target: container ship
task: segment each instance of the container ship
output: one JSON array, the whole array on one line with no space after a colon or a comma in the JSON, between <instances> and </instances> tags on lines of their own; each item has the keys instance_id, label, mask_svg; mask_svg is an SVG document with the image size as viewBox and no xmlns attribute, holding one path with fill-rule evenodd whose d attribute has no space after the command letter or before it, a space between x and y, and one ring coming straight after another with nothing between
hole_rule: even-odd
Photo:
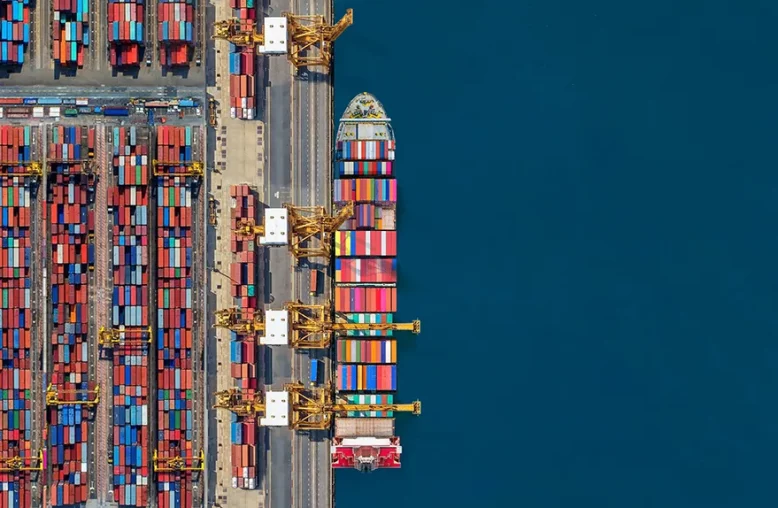
<instances>
[{"instance_id":1,"label":"container ship","mask_svg":"<svg viewBox=\"0 0 778 508\"><path fill-rule=\"evenodd\" d=\"M338 320L359 323L392 323L397 307L396 215L397 183L394 176L395 140L390 120L380 102L372 94L362 93L350 102L341 118L336 139L334 199L335 206L355 202L355 213L335 235L335 311ZM397 344L392 331L351 331L338 337L336 343L337 358L336 383L339 399L356 404L392 404L396 387ZM335 431L331 451L333 468L355 468L361 471L400 467L401 444L394 431L393 412L352 412L335 420Z\"/></svg>"}]
</instances>

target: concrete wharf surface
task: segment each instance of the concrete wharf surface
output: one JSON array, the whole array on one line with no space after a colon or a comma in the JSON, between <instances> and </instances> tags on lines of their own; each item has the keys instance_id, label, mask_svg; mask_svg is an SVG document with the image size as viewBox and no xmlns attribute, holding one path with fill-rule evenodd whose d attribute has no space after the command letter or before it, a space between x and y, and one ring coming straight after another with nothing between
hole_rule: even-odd
<instances>
[{"instance_id":1,"label":"concrete wharf surface","mask_svg":"<svg viewBox=\"0 0 778 508\"><path fill-rule=\"evenodd\" d=\"M195 160L204 160L206 171L194 208L195 401L195 440L206 453L206 474L195 474L194 507L227 507L330 508L333 504L333 475L329 461L330 432L295 433L288 429L261 429L258 450L259 485L255 490L233 489L231 483L229 413L213 411L213 392L231 387L228 332L212 328L214 310L231 306L229 268L233 258L230 248L230 184L250 184L265 207L278 207L288 202L303 206L322 205L331 211L331 155L333 124L331 74L314 69L295 69L284 56L257 57L257 118L250 121L229 118L229 43L211 40L208 31L215 21L232 17L228 2L221 0L198 0L197 43L190 68L172 73L159 68L155 0L147 0L146 54L152 62L127 73L114 70L108 63L105 0L91 0L90 26L92 39L83 67L74 72L56 68L51 58L51 9L33 9L32 38L22 72L0 71L1 97L88 97L95 104L119 105L131 98L195 98L200 104L199 112L187 110L183 119L172 112L156 114L167 118L167 125L201 125L203 138L195 140ZM111 364L96 345L99 326L109 326L111 298L111 217L107 211L107 190L113 182L110 152L112 125L137 125L153 151L153 135L140 108L128 118L81 116L77 118L0 119L0 124L41 126L34 161L45 158L46 137L51 125L96 125L96 154L98 178L95 197L95 269L89 278L93 320L90 326L90 378L102 387L102 396L89 430L90 506L114 506L110 466L105 459L112 447ZM266 309L280 309L290 299L319 304L331 298L331 282L326 263L319 259L296 261L285 248L259 250L259 287ZM286 382L308 379L310 358L323 360L326 379L332 379L330 351L294 351L288 348L260 348L260 374L266 390L280 390ZM33 261L36 314L48 315L45 270L49 254L47 226L38 220L30 232L37 241L40 262ZM257 4L259 19L289 11L299 14L321 14L332 23L331 0L263 0ZM155 446L156 413L154 347L150 356L149 455ZM33 378L40 401L33 417L33 436L42 442L45 417L41 371ZM42 369L50 362L51 349L46 320L33 330L34 347L40 348ZM312 298L308 293L311 269L322 269L324 293ZM209 96L218 102L218 124L215 129L206 126ZM208 225L208 195L217 200L217 225ZM37 217L45 202L45 179L36 198L32 216ZM150 475L149 506L156 506L153 471ZM36 495L47 504L46 490L41 484ZM154 267L149 267L152 290ZM149 220L156 219L151 205Z\"/></svg>"}]
</instances>

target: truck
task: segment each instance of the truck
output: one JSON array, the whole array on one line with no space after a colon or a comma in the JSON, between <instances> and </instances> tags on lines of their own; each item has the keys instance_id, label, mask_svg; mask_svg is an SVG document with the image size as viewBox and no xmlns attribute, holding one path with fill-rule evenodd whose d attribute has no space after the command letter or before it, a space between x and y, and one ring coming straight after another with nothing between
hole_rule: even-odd
<instances>
[{"instance_id":1,"label":"truck","mask_svg":"<svg viewBox=\"0 0 778 508\"><path fill-rule=\"evenodd\" d=\"M319 270L312 270L310 280L310 287L309 292L310 296L316 296L318 292L319 278Z\"/></svg>"},{"instance_id":2,"label":"truck","mask_svg":"<svg viewBox=\"0 0 778 508\"><path fill-rule=\"evenodd\" d=\"M310 385L313 386L317 385L319 382L320 370L320 366L321 360L315 359L310 359Z\"/></svg>"}]
</instances>

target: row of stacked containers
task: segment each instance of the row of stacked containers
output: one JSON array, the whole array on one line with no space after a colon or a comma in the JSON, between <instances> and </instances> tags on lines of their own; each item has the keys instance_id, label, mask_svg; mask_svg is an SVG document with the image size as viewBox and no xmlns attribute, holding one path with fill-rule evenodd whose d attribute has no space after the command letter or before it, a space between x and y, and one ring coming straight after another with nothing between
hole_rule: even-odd
<instances>
[{"instance_id":1,"label":"row of stacked containers","mask_svg":"<svg viewBox=\"0 0 778 508\"><path fill-rule=\"evenodd\" d=\"M350 322L361 323L392 323L396 309L396 287L397 277L395 216L397 197L396 181L393 175L394 141L337 141L334 189L334 201L337 206L350 201L355 202L355 214L335 235L335 313ZM341 397L353 403L392 403L396 384L397 343L391 331L350 331L339 336L336 345L337 358L336 385ZM392 417L391 413L383 412L352 413L347 416L358 417Z\"/></svg>"},{"instance_id":2,"label":"row of stacked containers","mask_svg":"<svg viewBox=\"0 0 778 508\"><path fill-rule=\"evenodd\" d=\"M253 191L246 185L234 185L230 187L231 207L231 249L235 257L230 268L231 290L234 306L242 311L244 318L252 320L258 309L256 265L257 257L254 239L234 233L243 221L257 219L257 200ZM231 450L232 484L234 488L256 489L257 485L257 420L253 417L240 417L234 414L231 418ZM231 332L230 350L231 358L231 375L235 386L241 390L248 398L252 398L258 389L258 349L254 338Z\"/></svg>"},{"instance_id":3,"label":"row of stacked containers","mask_svg":"<svg viewBox=\"0 0 778 508\"><path fill-rule=\"evenodd\" d=\"M112 127L112 163L114 182L109 195L109 204L113 209L112 247L113 285L111 325L113 329L123 330L124 347L116 347L113 352L113 468L112 472L114 499L121 506L147 506L149 483L149 337L149 244L148 147L141 138L140 127Z\"/></svg>"},{"instance_id":4,"label":"row of stacked containers","mask_svg":"<svg viewBox=\"0 0 778 508\"><path fill-rule=\"evenodd\" d=\"M0 0L0 64L7 64L20 65L24 63L25 57L25 51L30 41L30 23L31 15L30 0Z\"/></svg>"},{"instance_id":5,"label":"row of stacked containers","mask_svg":"<svg viewBox=\"0 0 778 508\"><path fill-rule=\"evenodd\" d=\"M94 400L94 395L88 392L96 387L89 381L89 274L94 255L90 237L94 230L94 210L90 210L90 188L93 184L82 162L94 149L94 127L54 126L51 131L48 148L49 158L64 161L53 163L49 168L48 213L51 251L50 280L52 365L50 382L57 391L59 400ZM87 452L89 405L55 405L48 409L49 462L51 467L50 503L57 506L87 502L89 477Z\"/></svg>"},{"instance_id":6,"label":"row of stacked containers","mask_svg":"<svg viewBox=\"0 0 778 508\"><path fill-rule=\"evenodd\" d=\"M61 65L82 67L84 64L85 48L89 46L90 41L89 26L89 10L90 0L53 0L52 52L54 61Z\"/></svg>"},{"instance_id":7,"label":"row of stacked containers","mask_svg":"<svg viewBox=\"0 0 778 508\"><path fill-rule=\"evenodd\" d=\"M156 446L160 458L180 457L191 460L195 455L193 444L193 365L192 256L193 222L192 195L196 183L194 178L185 176L157 176L155 186L157 205L156 237L157 271L156 319L157 327L156 345L157 353L157 427ZM156 158L167 162L192 160L193 127L156 126ZM157 473L157 502L160 507L191 506L191 479L187 474L171 473ZM186 165L161 166L162 173L182 173L186 171Z\"/></svg>"},{"instance_id":8,"label":"row of stacked containers","mask_svg":"<svg viewBox=\"0 0 778 508\"><path fill-rule=\"evenodd\" d=\"M250 119L255 118L256 96L256 86L255 82L256 62L257 57L253 46L241 47L230 43L229 59L230 75L230 114L231 118ZM256 23L256 17L255 0L230 0L230 5L233 10L233 17L238 19L244 29L251 31Z\"/></svg>"},{"instance_id":9,"label":"row of stacked containers","mask_svg":"<svg viewBox=\"0 0 778 508\"><path fill-rule=\"evenodd\" d=\"M127 66L138 65L141 60L141 47L144 43L145 9L145 0L108 0L108 26L109 58L112 66Z\"/></svg>"},{"instance_id":10,"label":"row of stacked containers","mask_svg":"<svg viewBox=\"0 0 778 508\"><path fill-rule=\"evenodd\" d=\"M160 43L160 61L163 66L172 66L187 65L190 60L191 49L194 42L195 10L195 0L158 0L158 39Z\"/></svg>"},{"instance_id":11,"label":"row of stacked containers","mask_svg":"<svg viewBox=\"0 0 778 508\"><path fill-rule=\"evenodd\" d=\"M32 442L32 361L31 336L32 332L31 289L31 178L21 175L0 177L0 214L2 218L2 229L0 233L0 335L2 342L2 367L0 371L0 458L21 457L28 461L35 456L42 445ZM32 130L30 126L7 126L0 126L0 160L7 162L29 161L32 142ZM27 507L31 505L29 475L0 471L0 507ZM24 166L4 165L1 170L6 173L23 173Z\"/></svg>"}]
</instances>

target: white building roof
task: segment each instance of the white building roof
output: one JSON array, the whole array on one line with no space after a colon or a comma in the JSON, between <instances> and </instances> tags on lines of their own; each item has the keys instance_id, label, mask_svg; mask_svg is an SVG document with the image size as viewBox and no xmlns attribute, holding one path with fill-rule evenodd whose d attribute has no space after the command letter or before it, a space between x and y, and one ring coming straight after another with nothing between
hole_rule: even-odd
<instances>
[{"instance_id":1,"label":"white building roof","mask_svg":"<svg viewBox=\"0 0 778 508\"><path fill-rule=\"evenodd\" d=\"M283 17L266 17L264 20L264 29L263 31L265 44L260 46L260 53L265 54L287 54L287 20Z\"/></svg>"},{"instance_id":2,"label":"white building roof","mask_svg":"<svg viewBox=\"0 0 778 508\"><path fill-rule=\"evenodd\" d=\"M269 208L265 210L264 218L265 236L260 237L260 245L286 245L288 242L288 213L286 208Z\"/></svg>"},{"instance_id":3,"label":"white building roof","mask_svg":"<svg viewBox=\"0 0 778 508\"><path fill-rule=\"evenodd\" d=\"M265 336L260 338L260 344L267 345L288 345L289 321L288 310L269 310L265 312Z\"/></svg>"},{"instance_id":4,"label":"white building roof","mask_svg":"<svg viewBox=\"0 0 778 508\"><path fill-rule=\"evenodd\" d=\"M289 397L287 391L269 391L265 393L265 417L260 419L260 426L280 426L287 427L289 423Z\"/></svg>"}]
</instances>

